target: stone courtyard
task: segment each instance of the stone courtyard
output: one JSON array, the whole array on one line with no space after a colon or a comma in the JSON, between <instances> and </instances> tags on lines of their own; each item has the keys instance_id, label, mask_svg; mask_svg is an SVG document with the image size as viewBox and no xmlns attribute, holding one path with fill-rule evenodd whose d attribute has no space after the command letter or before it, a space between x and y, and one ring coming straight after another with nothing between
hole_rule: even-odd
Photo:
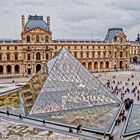
<instances>
[{"instance_id":1,"label":"stone courtyard","mask_svg":"<svg viewBox=\"0 0 140 140\"><path fill-rule=\"evenodd\" d=\"M139 104L140 104L140 101L138 101L137 96L139 94L138 92L140 89L139 83L140 81L140 76L139 71L119 71L115 72L111 72L97 73L93 73L93 75L97 78L106 86L108 81L110 82L110 90L113 91L113 89L117 86L118 89L122 90L122 89L126 90L128 88L130 89L130 93L126 93L124 96L124 99L129 98L134 99L134 103ZM48 131L41 132L41 130L36 130L32 128L23 126L23 125L18 124L14 124L10 122L8 123L2 120L0 121L1 131L1 138L6 139L14 138L19 139L26 139L28 135L28 138L29 140L33 138L35 139L39 139L37 138L44 140L42 139L48 136ZM23 85L30 79L28 78L17 78L12 80L14 80L14 84L11 80L11 79L4 79L5 80L0 79L0 86L1 88L0 91L1 94L3 90L5 86L6 87L4 91L13 89L18 87L23 84ZM51 140L55 140L58 138L62 139L63 140L77 139L78 140L80 138L75 138L69 137L62 135L56 134L58 133L53 133L50 138ZM118 140L121 135L120 134L124 126L124 124L122 124L113 130L113 132L115 140ZM21 130L13 129L14 128L21 128L22 130L23 131L18 134L16 133ZM121 92L119 92L117 96L121 101ZM131 92L136 86L137 88L134 93ZM28 134L25 133L28 132ZM115 84L114 82L115 80ZM35 133L36 132L38 133Z\"/></svg>"}]
</instances>

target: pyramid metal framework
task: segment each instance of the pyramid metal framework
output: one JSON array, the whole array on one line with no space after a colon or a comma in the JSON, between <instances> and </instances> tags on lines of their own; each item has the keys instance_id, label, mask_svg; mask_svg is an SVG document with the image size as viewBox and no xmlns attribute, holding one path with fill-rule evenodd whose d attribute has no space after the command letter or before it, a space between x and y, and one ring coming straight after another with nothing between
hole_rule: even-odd
<instances>
[{"instance_id":1,"label":"pyramid metal framework","mask_svg":"<svg viewBox=\"0 0 140 140\"><path fill-rule=\"evenodd\" d=\"M111 93L108 89L81 64L67 49L63 48L62 48L55 57L50 60L47 64L48 75L47 79L44 84L31 110L30 114L44 113L49 112L69 110L78 108L89 107L97 105L110 104L115 103L120 103L119 99Z\"/></svg>"}]
</instances>

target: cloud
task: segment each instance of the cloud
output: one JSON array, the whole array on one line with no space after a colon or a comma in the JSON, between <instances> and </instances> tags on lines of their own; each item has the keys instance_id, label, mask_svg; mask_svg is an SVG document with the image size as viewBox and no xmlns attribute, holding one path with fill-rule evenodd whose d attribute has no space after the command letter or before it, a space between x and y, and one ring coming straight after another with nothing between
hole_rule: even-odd
<instances>
[{"instance_id":1,"label":"cloud","mask_svg":"<svg viewBox=\"0 0 140 140\"><path fill-rule=\"evenodd\" d=\"M125 11L127 10L128 11L140 11L140 1L138 0L122 0L124 1L120 0L116 0L115 2L115 0L111 2L110 5L114 8L121 9Z\"/></svg>"},{"instance_id":2,"label":"cloud","mask_svg":"<svg viewBox=\"0 0 140 140\"><path fill-rule=\"evenodd\" d=\"M108 28L115 27L120 27L124 28L124 31L129 34L127 35L129 39L135 39L131 34L137 34L136 26L138 28L140 24L140 20L138 19L139 15L140 4L139 0L102 0L104 1L96 0L40 0L11 0L13 1L5 0L0 0L1 11L0 13L1 19L0 24L0 28L3 28L8 38L19 38L21 29L21 15L24 14L27 20L28 15L43 15L45 20L47 15L51 16L51 28L53 35L53 39L66 37L65 38L93 38L105 39L104 38L107 32ZM7 18L9 21L11 22L7 22ZM2 35L0 32L0 38ZM5 25L1 23L5 23Z\"/></svg>"},{"instance_id":3,"label":"cloud","mask_svg":"<svg viewBox=\"0 0 140 140\"><path fill-rule=\"evenodd\" d=\"M45 0L15 0L14 3L14 5L19 6L36 6L43 5L45 2Z\"/></svg>"}]
</instances>

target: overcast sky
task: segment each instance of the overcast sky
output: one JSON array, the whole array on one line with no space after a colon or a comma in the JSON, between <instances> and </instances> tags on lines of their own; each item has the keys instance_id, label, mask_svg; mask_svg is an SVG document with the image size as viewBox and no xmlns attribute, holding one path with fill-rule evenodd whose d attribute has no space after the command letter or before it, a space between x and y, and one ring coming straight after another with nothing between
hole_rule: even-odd
<instances>
[{"instance_id":1,"label":"overcast sky","mask_svg":"<svg viewBox=\"0 0 140 140\"><path fill-rule=\"evenodd\" d=\"M53 34L53 39L64 39L62 38L69 39L99 39L103 40L107 32L108 28L117 27L122 27L129 40L135 40L138 32L140 34L140 0L0 0L0 39L7 38L16 39L20 39L21 27L21 15L25 15L26 20L27 22L28 15L43 15L46 21L46 16L51 16L51 30Z\"/></svg>"}]
</instances>

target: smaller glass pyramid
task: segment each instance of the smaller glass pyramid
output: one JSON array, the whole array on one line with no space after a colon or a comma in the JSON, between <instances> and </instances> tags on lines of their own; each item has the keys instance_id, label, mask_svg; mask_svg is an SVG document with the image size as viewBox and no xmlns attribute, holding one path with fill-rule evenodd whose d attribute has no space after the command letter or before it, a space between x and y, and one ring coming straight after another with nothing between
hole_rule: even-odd
<instances>
[{"instance_id":1,"label":"smaller glass pyramid","mask_svg":"<svg viewBox=\"0 0 140 140\"><path fill-rule=\"evenodd\" d=\"M135 135L140 133L140 104L134 104L131 109L130 112L131 110L127 124L124 131L124 136L132 135L136 134Z\"/></svg>"},{"instance_id":2,"label":"smaller glass pyramid","mask_svg":"<svg viewBox=\"0 0 140 140\"><path fill-rule=\"evenodd\" d=\"M8 111L12 113L21 114L23 112L22 108L22 104L21 104L19 95L18 91L16 91L8 94L4 94L0 95L0 111Z\"/></svg>"}]
</instances>

